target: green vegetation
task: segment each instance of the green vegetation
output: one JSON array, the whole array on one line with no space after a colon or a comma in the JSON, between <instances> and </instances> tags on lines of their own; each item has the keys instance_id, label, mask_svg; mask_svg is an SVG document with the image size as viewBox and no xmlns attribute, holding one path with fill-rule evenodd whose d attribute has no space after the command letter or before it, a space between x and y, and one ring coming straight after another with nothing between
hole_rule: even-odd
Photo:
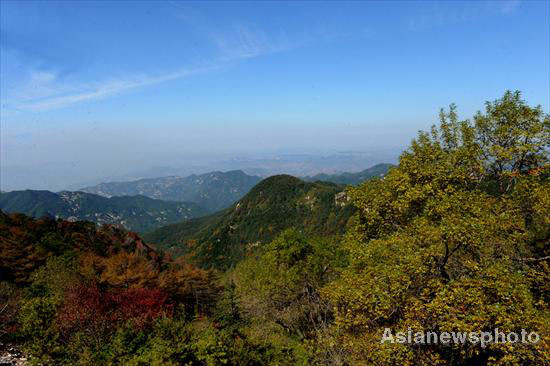
<instances>
[{"instance_id":1,"label":"green vegetation","mask_svg":"<svg viewBox=\"0 0 550 366\"><path fill-rule=\"evenodd\" d=\"M167 177L143 179L127 182L120 182L102 183L92 187L83 188L82 191L108 197L142 195L152 198L168 201L187 202L193 202L204 208L208 212L214 212L226 208L242 197L255 185L260 181L260 177L248 175L239 170L224 172L212 172L199 175L194 174L186 177L171 176Z\"/></svg>"},{"instance_id":2,"label":"green vegetation","mask_svg":"<svg viewBox=\"0 0 550 366\"><path fill-rule=\"evenodd\" d=\"M440 124L419 135L383 179L372 180L345 190L351 204L339 194L342 187L326 183L306 183L290 176L277 176L259 183L242 201L222 213L156 231L154 235L164 243L187 244L185 255L175 260L143 242L138 236L109 226L96 228L95 224L0 214L0 300L4 309L0 314L0 338L20 345L33 356L32 362L59 365L506 365L546 365L550 357L550 163L550 118L538 107L529 107L517 93L508 92L500 99L486 104L486 111L461 122L453 105L441 114ZM493 332L537 332L541 338L538 343L441 344L381 343L386 328L394 332ZM195 267L188 258L219 270ZM342 240L337 235L346 229Z\"/></svg>"},{"instance_id":3,"label":"green vegetation","mask_svg":"<svg viewBox=\"0 0 550 366\"><path fill-rule=\"evenodd\" d=\"M0 209L9 213L21 213L38 218L45 216L52 216L66 219L91 221L100 224L115 224L137 232L149 231L162 226L203 215L206 211L194 203L186 202L169 202L153 199L143 196L130 196L106 198L98 195L81 192L57 192L25 190L0 193Z\"/></svg>"},{"instance_id":4,"label":"green vegetation","mask_svg":"<svg viewBox=\"0 0 550 366\"><path fill-rule=\"evenodd\" d=\"M331 345L335 345L351 364L444 365L540 365L550 356L548 337L550 314L548 306L548 264L550 245L550 167L547 162L550 143L550 118L542 113L540 107L530 108L521 99L519 93L507 92L502 99L487 104L485 114L478 113L472 121L459 121L453 105L447 113L442 111L440 125L428 133L421 133L408 150L402 154L397 168L391 170L384 180L368 182L349 192L359 210L357 224L347 234L343 246L348 250L350 263L338 279L324 288L323 292L335 308L335 321L331 328ZM466 345L416 347L406 344L380 344L384 328L407 332L408 327L420 331L491 331L497 328L505 332L535 331L544 336L541 342L529 345L492 344L485 347Z\"/></svg>"},{"instance_id":5,"label":"green vegetation","mask_svg":"<svg viewBox=\"0 0 550 366\"><path fill-rule=\"evenodd\" d=\"M393 165L385 163L381 163L373 166L362 171L355 173L329 174L319 174L309 177L304 178L305 181L315 182L316 181L332 182L332 183L348 185L358 185L368 180L373 178L382 177L386 175L388 171Z\"/></svg>"},{"instance_id":6,"label":"green vegetation","mask_svg":"<svg viewBox=\"0 0 550 366\"><path fill-rule=\"evenodd\" d=\"M226 210L211 216L161 228L145 236L146 240L156 244L177 254L187 254L201 266L209 267L226 268L234 264L257 247L272 240L285 229L294 228L304 233L329 237L341 235L344 231L347 223L353 212L353 206L337 202L335 196L342 191L344 187L325 182L307 183L289 175L280 175L268 178L259 183L241 200Z\"/></svg>"},{"instance_id":7,"label":"green vegetation","mask_svg":"<svg viewBox=\"0 0 550 366\"><path fill-rule=\"evenodd\" d=\"M2 312L0 318L3 341L17 342L33 356L33 363L64 365L101 365L105 364L128 365L175 365L202 364L215 365L235 356L227 352L222 335L216 332L212 321L207 318L213 309L221 289L216 282L214 273L198 269L183 262L173 261L144 243L136 235L108 226L97 229L94 224L47 219L37 220L21 215L0 215L0 260Z\"/></svg>"}]
</instances>

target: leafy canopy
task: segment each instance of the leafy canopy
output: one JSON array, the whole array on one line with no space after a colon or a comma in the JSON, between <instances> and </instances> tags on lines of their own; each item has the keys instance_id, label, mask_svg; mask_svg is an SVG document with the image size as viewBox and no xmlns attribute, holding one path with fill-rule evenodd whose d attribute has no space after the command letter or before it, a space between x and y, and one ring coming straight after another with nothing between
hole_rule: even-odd
<instances>
[{"instance_id":1,"label":"leafy canopy","mask_svg":"<svg viewBox=\"0 0 550 366\"><path fill-rule=\"evenodd\" d=\"M325 346L339 349L350 364L399 365L445 364L450 365L475 364L536 364L550 355L547 338L535 345L492 344L486 348L467 345L413 347L415 345L380 343L384 328L394 331L493 331L496 327L505 332L535 331L548 335L550 320L548 305L548 256L550 239L550 188L548 159L550 120L539 107L529 107L520 97L519 92L506 92L501 99L487 103L485 113L478 112L473 121L459 121L454 104L440 114L440 124L428 133L422 131L400 158L399 163L383 180L371 181L348 191L358 211L354 227L347 233L344 243L350 255L350 264L338 279L325 287L323 293L333 304L336 318L331 332L334 336Z\"/></svg>"}]
</instances>

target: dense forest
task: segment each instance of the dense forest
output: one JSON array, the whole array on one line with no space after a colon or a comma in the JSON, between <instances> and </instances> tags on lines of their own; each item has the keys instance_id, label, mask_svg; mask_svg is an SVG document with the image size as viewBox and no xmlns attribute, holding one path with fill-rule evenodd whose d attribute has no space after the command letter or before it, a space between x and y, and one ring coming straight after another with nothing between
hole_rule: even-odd
<instances>
[{"instance_id":1,"label":"dense forest","mask_svg":"<svg viewBox=\"0 0 550 366\"><path fill-rule=\"evenodd\" d=\"M147 241L154 243L176 255L187 255L189 259L202 267L214 267L222 270L234 265L246 255L252 253L258 247L271 241L285 229L293 228L307 235L316 235L336 239L344 233L347 224L354 211L354 207L347 202L347 195L343 192L344 187L336 184L324 182L307 183L295 177L287 175L277 175L265 179L254 187L245 197L227 209L209 216L194 219L177 224L165 226L145 235Z\"/></svg>"},{"instance_id":2,"label":"dense forest","mask_svg":"<svg viewBox=\"0 0 550 366\"><path fill-rule=\"evenodd\" d=\"M255 185L260 181L260 177L248 175L238 169L233 171L223 172L216 171L199 175L194 174L186 177L172 176L135 180L137 181L101 183L95 186L82 188L81 191L101 195L106 197L143 195L158 200L195 203L210 213L226 208L242 197Z\"/></svg>"},{"instance_id":3,"label":"dense forest","mask_svg":"<svg viewBox=\"0 0 550 366\"><path fill-rule=\"evenodd\" d=\"M66 191L55 193L49 191L23 190L0 193L0 210L9 213L21 213L38 218L49 216L66 219L70 221L83 220L94 222L98 224L112 224L137 232L144 232L177 222L206 214L207 211L195 203L191 202L173 202L160 200L138 195L106 198L98 195L82 192L72 192Z\"/></svg>"},{"instance_id":4,"label":"dense forest","mask_svg":"<svg viewBox=\"0 0 550 366\"><path fill-rule=\"evenodd\" d=\"M261 182L238 204L213 217L193 221L155 233L159 248L136 235L107 225L98 228L92 223L30 218L20 214L0 215L0 335L2 342L14 343L29 354L31 363L50 365L545 365L550 358L550 163L550 117L539 107L529 106L518 92L506 92L501 99L486 103L485 110L466 120L459 119L456 105L440 112L440 123L427 132L420 132L384 177L346 188L341 204L335 198L342 186L320 183L303 183L285 175ZM538 343L443 344L381 343L386 328L394 332L421 331L445 332L492 331L497 328L504 332L538 332ZM187 255L176 257L161 250L188 244L200 258ZM261 231L258 244L242 247ZM215 245L212 253L202 246Z\"/></svg>"}]
</instances>

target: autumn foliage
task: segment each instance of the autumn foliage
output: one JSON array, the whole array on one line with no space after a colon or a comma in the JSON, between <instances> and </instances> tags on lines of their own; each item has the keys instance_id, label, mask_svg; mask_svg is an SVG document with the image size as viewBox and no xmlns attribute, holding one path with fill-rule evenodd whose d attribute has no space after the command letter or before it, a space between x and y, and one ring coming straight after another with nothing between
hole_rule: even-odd
<instances>
[{"instance_id":1,"label":"autumn foliage","mask_svg":"<svg viewBox=\"0 0 550 366\"><path fill-rule=\"evenodd\" d=\"M0 336L20 344L34 357L33 362L48 365L304 365L452 365L495 365L518 366L545 365L550 358L550 120L539 107L529 107L518 93L506 92L501 99L487 103L485 112L476 114L473 121L459 120L455 105L441 112L439 125L419 134L385 177L345 190L355 211L343 237L319 237L299 228L284 231L267 244L248 245L246 255L235 264L241 253L220 234L220 250L202 258L218 261L225 273L199 268L180 257L174 260L141 240L138 235L107 226L98 228L94 224L0 214ZM387 327L394 332L475 332L495 330L520 333L522 329L542 335L540 342L527 344L493 343L483 347L478 344L433 344L381 343L381 336ZM283 217L260 216L268 225L255 226L256 220L247 221L246 231L265 230ZM286 176L281 178L275 202L261 202L267 209L284 201ZM243 238L236 247L246 246Z\"/></svg>"},{"instance_id":2,"label":"autumn foliage","mask_svg":"<svg viewBox=\"0 0 550 366\"><path fill-rule=\"evenodd\" d=\"M89 286L81 285L68 293L57 315L56 323L63 334L78 332L101 334L110 329L115 329L118 325L130 321L137 329L142 329L160 316L171 317L174 304L170 304L168 295L159 289L134 288L115 291L101 291L98 286Z\"/></svg>"}]
</instances>

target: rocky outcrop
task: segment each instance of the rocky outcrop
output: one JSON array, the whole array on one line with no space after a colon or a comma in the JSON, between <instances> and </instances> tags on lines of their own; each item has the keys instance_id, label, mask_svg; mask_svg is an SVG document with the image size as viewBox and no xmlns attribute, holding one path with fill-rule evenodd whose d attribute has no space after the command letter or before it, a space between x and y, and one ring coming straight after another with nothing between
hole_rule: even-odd
<instances>
[{"instance_id":1,"label":"rocky outcrop","mask_svg":"<svg viewBox=\"0 0 550 366\"><path fill-rule=\"evenodd\" d=\"M25 366L29 365L27 360L27 356L21 351L12 345L8 345L0 343L0 366Z\"/></svg>"},{"instance_id":2,"label":"rocky outcrop","mask_svg":"<svg viewBox=\"0 0 550 366\"><path fill-rule=\"evenodd\" d=\"M335 200L335 205L338 206L342 207L344 206L348 203L350 199L346 192L344 190L343 192L336 193L334 198Z\"/></svg>"}]
</instances>

